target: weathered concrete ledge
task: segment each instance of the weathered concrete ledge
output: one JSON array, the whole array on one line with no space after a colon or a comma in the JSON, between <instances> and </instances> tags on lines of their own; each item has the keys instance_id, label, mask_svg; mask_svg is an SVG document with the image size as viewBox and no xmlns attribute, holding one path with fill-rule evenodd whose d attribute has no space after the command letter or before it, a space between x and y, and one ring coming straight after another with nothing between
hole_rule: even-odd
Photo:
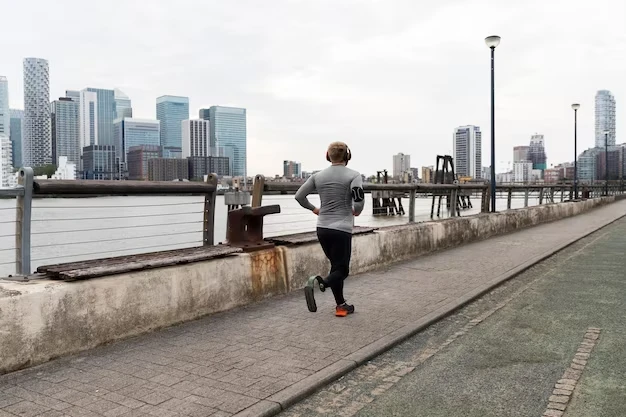
<instances>
[{"instance_id":1,"label":"weathered concrete ledge","mask_svg":"<svg viewBox=\"0 0 626 417\"><path fill-rule=\"evenodd\" d=\"M92 348L98 345L236 307L301 288L308 276L327 270L328 264L317 243L294 246L282 246L269 250L183 265L122 274L114 276L70 283L45 280L36 280L25 283L0 281L0 374L47 361L56 357ZM384 228L373 233L356 236L353 241L352 274L359 273L425 254L579 214L614 201L613 197L539 206L496 213Z\"/></svg>"}]
</instances>

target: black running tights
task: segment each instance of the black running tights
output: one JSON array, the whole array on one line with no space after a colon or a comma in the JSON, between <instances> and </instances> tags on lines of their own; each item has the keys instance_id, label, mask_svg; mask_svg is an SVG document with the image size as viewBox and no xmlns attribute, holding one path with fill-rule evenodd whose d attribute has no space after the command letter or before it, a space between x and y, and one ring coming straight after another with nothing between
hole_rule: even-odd
<instances>
[{"instance_id":1,"label":"black running tights","mask_svg":"<svg viewBox=\"0 0 626 417\"><path fill-rule=\"evenodd\" d=\"M352 233L331 229L321 228L317 228L317 233L318 239L326 256L329 260L331 264L331 269L329 274L325 279L326 286L331 288L337 304L340 305L346 302L343 295L343 281L348 277L351 254Z\"/></svg>"}]
</instances>

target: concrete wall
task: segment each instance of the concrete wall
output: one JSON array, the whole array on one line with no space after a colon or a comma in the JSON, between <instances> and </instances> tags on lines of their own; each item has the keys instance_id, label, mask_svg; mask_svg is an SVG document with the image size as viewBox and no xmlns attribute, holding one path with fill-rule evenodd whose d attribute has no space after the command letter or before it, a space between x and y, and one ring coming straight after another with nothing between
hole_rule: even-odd
<instances>
[{"instance_id":1,"label":"concrete wall","mask_svg":"<svg viewBox=\"0 0 626 417\"><path fill-rule=\"evenodd\" d=\"M59 356L92 348L98 345L246 304L301 288L308 276L327 271L329 266L318 243L284 247L209 261L69 283L45 280L37 280L26 283L0 281L0 374L43 362ZM374 233L354 236L351 273L359 273L424 254L578 214L615 200L611 197L572 203L554 204L496 213L384 228Z\"/></svg>"}]
</instances>

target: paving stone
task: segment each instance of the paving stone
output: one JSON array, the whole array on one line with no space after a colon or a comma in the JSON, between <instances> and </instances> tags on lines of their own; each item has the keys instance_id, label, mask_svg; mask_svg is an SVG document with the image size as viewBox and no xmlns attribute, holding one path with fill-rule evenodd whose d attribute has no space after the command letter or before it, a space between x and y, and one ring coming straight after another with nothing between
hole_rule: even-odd
<instances>
[{"instance_id":1,"label":"paving stone","mask_svg":"<svg viewBox=\"0 0 626 417\"><path fill-rule=\"evenodd\" d=\"M33 402L27 401L22 401L4 408L4 412L5 411L20 417L33 417L37 415L41 414L47 411L52 411L48 408L40 405Z\"/></svg>"}]
</instances>

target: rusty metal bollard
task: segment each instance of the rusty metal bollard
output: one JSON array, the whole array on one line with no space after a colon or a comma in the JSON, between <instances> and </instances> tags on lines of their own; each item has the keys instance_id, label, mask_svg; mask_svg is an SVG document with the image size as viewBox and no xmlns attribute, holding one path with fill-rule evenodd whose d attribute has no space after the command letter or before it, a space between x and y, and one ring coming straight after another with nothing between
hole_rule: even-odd
<instances>
[{"instance_id":1,"label":"rusty metal bollard","mask_svg":"<svg viewBox=\"0 0 626 417\"><path fill-rule=\"evenodd\" d=\"M274 244L263 240L263 218L267 215L280 213L280 205L268 205L270 206L252 207L245 206L239 209L232 210L228 212L226 238L226 244L230 246L242 248L246 252L269 248L274 246Z\"/></svg>"}]
</instances>

